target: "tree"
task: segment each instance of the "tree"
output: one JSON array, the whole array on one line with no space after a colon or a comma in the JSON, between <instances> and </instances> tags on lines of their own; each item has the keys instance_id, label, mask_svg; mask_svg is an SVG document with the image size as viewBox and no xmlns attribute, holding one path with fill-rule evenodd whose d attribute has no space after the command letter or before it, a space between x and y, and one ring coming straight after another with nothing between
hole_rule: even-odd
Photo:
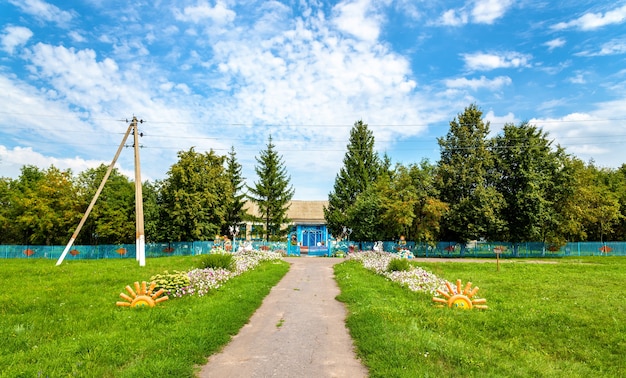
<instances>
[{"instance_id":1,"label":"tree","mask_svg":"<svg viewBox=\"0 0 626 378\"><path fill-rule=\"evenodd\" d=\"M294 194L294 190L290 183L290 178L287 174L282 158L276 151L270 135L268 142L267 148L260 153L260 157L255 157L258 165L254 167L258 178L253 187L248 187L249 193L248 198L258 206L260 216L256 221L262 221L265 226L265 237L266 241L273 240L278 240L284 237L288 231L283 225L290 222L287 216L287 211L289 208L289 204Z\"/></svg>"},{"instance_id":2,"label":"tree","mask_svg":"<svg viewBox=\"0 0 626 378\"><path fill-rule=\"evenodd\" d=\"M77 243L90 244L116 244L133 243L136 239L135 190L134 185L127 176L120 173L118 169L114 167L102 191L77 239ZM102 164L98 167L83 171L78 178L80 198L82 202L81 211L81 216L87 208L103 179L108 169L107 165Z\"/></svg>"},{"instance_id":3,"label":"tree","mask_svg":"<svg viewBox=\"0 0 626 378\"><path fill-rule=\"evenodd\" d=\"M353 217L348 216L349 208L356 203L358 196L369 188L377 179L381 171L381 161L374 149L374 135L365 123L358 121L352 127L346 153L343 160L343 165L336 177L333 190L329 195L329 206L323 210L328 229L334 235L339 235L345 225L354 228ZM357 213L352 211L353 216Z\"/></svg>"},{"instance_id":4,"label":"tree","mask_svg":"<svg viewBox=\"0 0 626 378\"><path fill-rule=\"evenodd\" d=\"M149 181L144 182L142 189L144 217L144 227L146 243L163 242L168 241L168 238L161 232L163 229L162 220L160 216L160 203L159 201L162 182L157 180L153 183Z\"/></svg>"},{"instance_id":5,"label":"tree","mask_svg":"<svg viewBox=\"0 0 626 378\"><path fill-rule=\"evenodd\" d=\"M503 135L495 137L495 150L497 157L497 169L499 176L497 184L498 191L503 197L506 203L502 216L506 222L506 227L501 234L501 240L516 243L541 240L546 226L546 220L554 219L556 213L554 208L557 192L552 190L554 183L558 178L554 175L560 175L562 160L565 151L560 147L552 148L552 143L548 138L548 134L535 126L527 123L521 123L520 125L506 124L503 129Z\"/></svg>"},{"instance_id":6,"label":"tree","mask_svg":"<svg viewBox=\"0 0 626 378\"><path fill-rule=\"evenodd\" d=\"M435 177L436 167L431 164L425 159L419 165L415 164L411 164L408 168L407 174L409 175L415 192L416 199L413 206L413 212L414 216L412 222L406 232L406 238L410 240L433 243L437 241L441 230L441 224L443 217L448 210L448 205L439 199L439 192L435 185Z\"/></svg>"},{"instance_id":7,"label":"tree","mask_svg":"<svg viewBox=\"0 0 626 378\"><path fill-rule=\"evenodd\" d=\"M179 151L178 156L178 161L169 169L167 177L163 183L160 200L162 224L162 234L169 241L182 241L211 240L220 233L221 228L225 221L227 208L232 197L232 187L224 168L224 156L217 156L213 150L203 153L195 152L193 147L186 151Z\"/></svg>"},{"instance_id":8,"label":"tree","mask_svg":"<svg viewBox=\"0 0 626 378\"><path fill-rule=\"evenodd\" d=\"M494 187L494 157L487 137L489 133L489 122L485 123L482 118L482 111L474 103L450 123L450 128L445 138L437 138L441 151L441 158L438 164L438 183L442 201L446 202L450 207L444 218L443 237L458 241L464 244L471 240L488 239L499 233L504 224L500 216L504 203L502 196Z\"/></svg>"},{"instance_id":9,"label":"tree","mask_svg":"<svg viewBox=\"0 0 626 378\"><path fill-rule=\"evenodd\" d=\"M574 215L578 221L578 233L573 236L580 240L595 240L604 241L606 236L613 234L613 228L623 216L620 212L620 205L618 196L615 190L610 187L613 174L607 170L597 168L592 161L586 165L577 158L573 163L573 178L570 186L574 189L570 200L568 209L573 210L572 219Z\"/></svg>"},{"instance_id":10,"label":"tree","mask_svg":"<svg viewBox=\"0 0 626 378\"><path fill-rule=\"evenodd\" d=\"M228 227L232 225L237 225L243 222L246 212L244 208L246 195L242 191L245 179L242 175L242 167L237 161L234 147L231 146L231 150L228 154L226 161L226 174L231 184L232 192L232 197L226 209L225 222L222 228L222 234L227 236L229 232Z\"/></svg>"},{"instance_id":11,"label":"tree","mask_svg":"<svg viewBox=\"0 0 626 378\"><path fill-rule=\"evenodd\" d=\"M17 237L15 234L15 228L13 224L14 214L15 200L14 180L3 177L0 180L0 229L3 230L0 234L0 244L14 244L19 242Z\"/></svg>"},{"instance_id":12,"label":"tree","mask_svg":"<svg viewBox=\"0 0 626 378\"><path fill-rule=\"evenodd\" d=\"M16 184L16 191L13 198L14 211L12 215L19 241L26 244L47 245L62 244L68 240L73 230L72 227L80 220L79 203L76 197L75 185L71 171L61 171L52 165L45 171L33 166L24 166Z\"/></svg>"}]
</instances>

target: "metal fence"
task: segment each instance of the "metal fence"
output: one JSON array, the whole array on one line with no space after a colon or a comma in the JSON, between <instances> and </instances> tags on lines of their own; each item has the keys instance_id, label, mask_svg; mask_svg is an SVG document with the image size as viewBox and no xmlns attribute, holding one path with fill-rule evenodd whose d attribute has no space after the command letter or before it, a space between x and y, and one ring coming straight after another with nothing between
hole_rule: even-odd
<instances>
[{"instance_id":1,"label":"metal fence","mask_svg":"<svg viewBox=\"0 0 626 378\"><path fill-rule=\"evenodd\" d=\"M337 242L332 240L328 255L338 255L361 250L372 250L380 246L384 251L393 252L410 251L414 257L443 257L448 258L479 257L496 257L497 253L502 258L529 258L579 256L626 256L626 242L571 242L560 248L556 248L548 244L537 242L520 243L516 244L500 242L474 242L464 245L453 242L440 242L433 244L409 242L401 243L388 241L382 242L377 246L375 242L353 242L344 240ZM146 243L146 257L183 256L209 254L214 247L221 247L228 251L237 250L240 245L240 241L232 245L210 241L198 241L194 242L162 243ZM117 259L136 258L135 244L121 244L119 245L78 245L73 247L66 256L65 260L106 259ZM65 247L61 246L0 245L0 258L37 258L58 259ZM253 248L288 253L287 242L251 242Z\"/></svg>"},{"instance_id":2,"label":"metal fence","mask_svg":"<svg viewBox=\"0 0 626 378\"><path fill-rule=\"evenodd\" d=\"M192 242L152 243L145 243L145 257L184 256L209 254L213 248L219 247L229 251L238 249L240 245L239 240L233 245L226 243L218 243L211 241L198 241ZM136 258L136 244L120 244L118 245L76 245L71 248L64 260L109 259L119 259ZM35 258L58 259L66 246L16 245L0 245L0 258ZM260 242L252 242L252 247L256 249L263 249L277 251L285 248L286 243Z\"/></svg>"}]
</instances>

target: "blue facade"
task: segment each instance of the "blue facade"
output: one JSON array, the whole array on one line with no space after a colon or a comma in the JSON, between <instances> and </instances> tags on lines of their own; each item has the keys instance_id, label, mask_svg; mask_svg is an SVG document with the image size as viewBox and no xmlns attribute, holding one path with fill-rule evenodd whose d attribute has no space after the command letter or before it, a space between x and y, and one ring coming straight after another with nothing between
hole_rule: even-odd
<instances>
[{"instance_id":1,"label":"blue facade","mask_svg":"<svg viewBox=\"0 0 626 378\"><path fill-rule=\"evenodd\" d=\"M288 249L288 254L298 256L302 255L317 256L329 256L330 254L328 231L325 224L299 224L294 226L291 233L289 234Z\"/></svg>"}]
</instances>

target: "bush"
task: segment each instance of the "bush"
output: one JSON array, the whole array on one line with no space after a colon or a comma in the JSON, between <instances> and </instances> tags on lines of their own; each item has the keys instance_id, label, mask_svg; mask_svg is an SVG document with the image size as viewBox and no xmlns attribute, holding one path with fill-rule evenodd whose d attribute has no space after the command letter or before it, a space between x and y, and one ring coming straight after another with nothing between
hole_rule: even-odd
<instances>
[{"instance_id":1,"label":"bush","mask_svg":"<svg viewBox=\"0 0 626 378\"><path fill-rule=\"evenodd\" d=\"M391 272L396 271L409 271L411 267L411 266L408 260L403 258L394 258L389 261L389 262L387 270Z\"/></svg>"},{"instance_id":2,"label":"bush","mask_svg":"<svg viewBox=\"0 0 626 378\"><path fill-rule=\"evenodd\" d=\"M186 287L190 285L190 280L186 272L182 272L176 271L173 274L166 271L162 274L158 274L151 277L150 281L156 283L155 290L164 289L166 293L170 294L176 292L177 289Z\"/></svg>"},{"instance_id":3,"label":"bush","mask_svg":"<svg viewBox=\"0 0 626 378\"><path fill-rule=\"evenodd\" d=\"M215 254L202 255L198 265L199 269L204 269L211 268L216 270L219 269L224 269L229 271L233 271L235 267L232 254L215 253Z\"/></svg>"}]
</instances>

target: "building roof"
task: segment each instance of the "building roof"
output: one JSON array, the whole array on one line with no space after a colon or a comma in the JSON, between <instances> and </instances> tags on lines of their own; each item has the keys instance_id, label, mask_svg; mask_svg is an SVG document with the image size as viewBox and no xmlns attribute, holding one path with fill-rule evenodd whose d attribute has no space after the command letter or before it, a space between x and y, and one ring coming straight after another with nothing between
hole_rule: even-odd
<instances>
[{"instance_id":1,"label":"building roof","mask_svg":"<svg viewBox=\"0 0 626 378\"><path fill-rule=\"evenodd\" d=\"M287 216L293 224L325 224L323 208L328 206L328 201L310 201L294 200L290 202L289 209L287 212ZM259 216L258 208L256 204L248 200L244 206L244 209L250 214L254 216Z\"/></svg>"}]
</instances>

